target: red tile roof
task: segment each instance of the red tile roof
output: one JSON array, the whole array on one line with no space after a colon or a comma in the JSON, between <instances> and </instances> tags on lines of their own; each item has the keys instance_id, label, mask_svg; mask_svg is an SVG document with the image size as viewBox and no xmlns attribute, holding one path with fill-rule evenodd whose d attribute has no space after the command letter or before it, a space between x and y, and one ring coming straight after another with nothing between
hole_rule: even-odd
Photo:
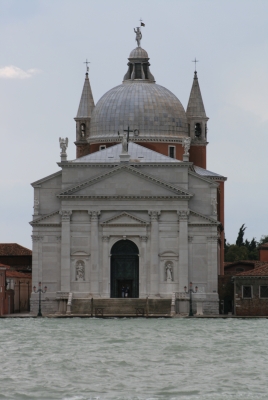
<instances>
[{"instance_id":1,"label":"red tile roof","mask_svg":"<svg viewBox=\"0 0 268 400\"><path fill-rule=\"evenodd\" d=\"M23 272L13 271L7 270L6 273L6 278L24 278L31 279L32 275L29 273L21 273Z\"/></svg>"},{"instance_id":2,"label":"red tile roof","mask_svg":"<svg viewBox=\"0 0 268 400\"><path fill-rule=\"evenodd\" d=\"M268 278L268 262L263 262L257 261L258 265L255 269L247 271L242 272L236 275L237 276L267 276Z\"/></svg>"},{"instance_id":3,"label":"red tile roof","mask_svg":"<svg viewBox=\"0 0 268 400\"><path fill-rule=\"evenodd\" d=\"M12 256L25 255L30 256L32 255L32 251L16 243L0 243L0 256Z\"/></svg>"},{"instance_id":4,"label":"red tile roof","mask_svg":"<svg viewBox=\"0 0 268 400\"><path fill-rule=\"evenodd\" d=\"M3 267L7 269L10 269L10 266L0 263L0 267Z\"/></svg>"},{"instance_id":5,"label":"red tile roof","mask_svg":"<svg viewBox=\"0 0 268 400\"><path fill-rule=\"evenodd\" d=\"M268 242L266 243L264 243L259 246L260 249L265 248L266 249L267 248L268 250Z\"/></svg>"}]
</instances>

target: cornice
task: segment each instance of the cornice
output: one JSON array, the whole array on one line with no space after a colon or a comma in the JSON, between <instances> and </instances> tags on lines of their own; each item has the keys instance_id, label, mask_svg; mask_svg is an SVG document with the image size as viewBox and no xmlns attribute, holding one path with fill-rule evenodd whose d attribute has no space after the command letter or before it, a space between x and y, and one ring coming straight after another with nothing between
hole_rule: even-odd
<instances>
[{"instance_id":1,"label":"cornice","mask_svg":"<svg viewBox=\"0 0 268 400\"><path fill-rule=\"evenodd\" d=\"M189 209L190 214L196 215L197 216L208 221L209 222L211 223L209 224L219 225L220 223L220 222L212 218L197 212L191 209ZM197 222L193 222L195 223L190 223L190 225L198 224L199 226L199 223Z\"/></svg>"},{"instance_id":2,"label":"cornice","mask_svg":"<svg viewBox=\"0 0 268 400\"><path fill-rule=\"evenodd\" d=\"M80 167L78 168L84 167L88 168L93 167L114 168L122 165L121 164L118 160L118 162L111 163L105 162L101 163L101 162L96 163L88 162L80 162L82 163L76 162L65 162L63 163L59 162L56 164L62 168L75 168ZM152 167L185 167L183 168L188 167L194 166L192 162L185 162L180 160L176 160L179 162L178 163L174 163L156 162L157 163L143 161L142 163L136 162L138 163L130 161L127 166L132 166L133 168Z\"/></svg>"},{"instance_id":3,"label":"cornice","mask_svg":"<svg viewBox=\"0 0 268 400\"><path fill-rule=\"evenodd\" d=\"M189 175L196 177L199 179L200 179L210 184L211 186L218 187L217 183L213 182L212 181L210 177L207 177L207 178L203 176L198 174L197 172L190 170L189 171Z\"/></svg>"},{"instance_id":4,"label":"cornice","mask_svg":"<svg viewBox=\"0 0 268 400\"><path fill-rule=\"evenodd\" d=\"M170 196L120 196L98 195L94 196L86 195L71 195L64 194L56 196L59 198L68 200L69 199L91 199L96 200L100 199L119 200L130 200L135 199L139 200L148 199L159 199L163 200L178 199L182 198L183 199L189 199L189 196L184 195Z\"/></svg>"},{"instance_id":5,"label":"cornice","mask_svg":"<svg viewBox=\"0 0 268 400\"><path fill-rule=\"evenodd\" d=\"M31 182L31 186L36 187L40 187L39 185L44 182L62 174L62 171L57 171L59 172L54 173L39 180L32 183Z\"/></svg>"},{"instance_id":6,"label":"cornice","mask_svg":"<svg viewBox=\"0 0 268 400\"><path fill-rule=\"evenodd\" d=\"M160 138L142 137L140 135L138 139L132 138L129 139L129 141L138 143L141 142L146 142L165 143L181 143L182 145L183 140L186 136L178 138L162 137ZM116 137L108 137L102 138L98 137L92 138L89 137L87 140L89 144L107 143L111 142L116 144L121 143L121 140Z\"/></svg>"},{"instance_id":7,"label":"cornice","mask_svg":"<svg viewBox=\"0 0 268 400\"><path fill-rule=\"evenodd\" d=\"M52 226L60 224L58 223L53 223L42 225L38 222L43 221L48 218L54 215L59 214L59 210L56 211L54 211L48 214L42 216L29 222L29 224L33 226L35 225L42 226L46 226L50 225Z\"/></svg>"}]
</instances>

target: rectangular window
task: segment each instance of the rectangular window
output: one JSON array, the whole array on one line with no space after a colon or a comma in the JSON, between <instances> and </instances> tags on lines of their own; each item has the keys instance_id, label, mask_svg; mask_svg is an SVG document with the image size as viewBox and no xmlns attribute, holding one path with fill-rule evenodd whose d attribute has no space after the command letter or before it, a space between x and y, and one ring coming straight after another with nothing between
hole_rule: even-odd
<instances>
[{"instance_id":1,"label":"rectangular window","mask_svg":"<svg viewBox=\"0 0 268 400\"><path fill-rule=\"evenodd\" d=\"M104 150L106 147L106 145L101 145L99 148L99 150Z\"/></svg>"},{"instance_id":2,"label":"rectangular window","mask_svg":"<svg viewBox=\"0 0 268 400\"><path fill-rule=\"evenodd\" d=\"M259 290L260 298L268 298L268 287L267 285L265 286L260 286L260 292Z\"/></svg>"},{"instance_id":3,"label":"rectangular window","mask_svg":"<svg viewBox=\"0 0 268 400\"><path fill-rule=\"evenodd\" d=\"M175 146L169 146L169 157L174 158L175 158Z\"/></svg>"},{"instance_id":4,"label":"rectangular window","mask_svg":"<svg viewBox=\"0 0 268 400\"><path fill-rule=\"evenodd\" d=\"M252 286L243 286L243 298L252 298Z\"/></svg>"}]
</instances>

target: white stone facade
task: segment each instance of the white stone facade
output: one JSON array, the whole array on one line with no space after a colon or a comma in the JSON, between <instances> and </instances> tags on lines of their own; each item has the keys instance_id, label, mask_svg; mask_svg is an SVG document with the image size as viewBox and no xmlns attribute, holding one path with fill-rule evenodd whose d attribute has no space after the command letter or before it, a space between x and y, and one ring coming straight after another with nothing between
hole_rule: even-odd
<instances>
[{"instance_id":1,"label":"white stone facade","mask_svg":"<svg viewBox=\"0 0 268 400\"><path fill-rule=\"evenodd\" d=\"M192 163L187 161L183 162L163 156L136 144L129 143L130 162L118 162L120 144L73 161L60 162L61 171L33 183L35 204L38 202L31 224L33 228L33 285L38 286L39 281L48 287L42 307L45 313L59 311L60 299L67 299L71 292L74 298L111 298L111 253L113 245L120 240L129 240L135 243L138 249L138 266L139 270L138 289L139 298L172 298L172 293L177 292L178 303L177 312L183 312L185 287L189 290L189 282L198 287L198 293L193 295L193 300L201 304L204 313L218 313L218 303L217 284L219 252L218 237L219 224L213 203L217 195L218 183L202 170L202 176L196 172ZM32 293L32 312L36 306L36 295ZM98 161L98 154L102 161Z\"/></svg>"}]
</instances>

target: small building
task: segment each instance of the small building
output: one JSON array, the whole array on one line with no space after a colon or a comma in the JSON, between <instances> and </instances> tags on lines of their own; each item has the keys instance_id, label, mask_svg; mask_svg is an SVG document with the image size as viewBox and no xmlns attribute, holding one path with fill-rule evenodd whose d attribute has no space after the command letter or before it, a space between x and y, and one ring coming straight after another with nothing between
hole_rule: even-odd
<instances>
[{"instance_id":1,"label":"small building","mask_svg":"<svg viewBox=\"0 0 268 400\"><path fill-rule=\"evenodd\" d=\"M20 272L26 272L28 273L32 271L32 252L31 250L20 245L16 243L0 243L0 263L10 266L11 269Z\"/></svg>"},{"instance_id":2,"label":"small building","mask_svg":"<svg viewBox=\"0 0 268 400\"><path fill-rule=\"evenodd\" d=\"M10 300L7 307L8 311L6 313L10 314L13 313L27 312L30 311L30 299L32 288L32 277L31 273L26 273L15 271L7 268L6 275L6 296L10 296Z\"/></svg>"},{"instance_id":3,"label":"small building","mask_svg":"<svg viewBox=\"0 0 268 400\"><path fill-rule=\"evenodd\" d=\"M218 280L218 285L220 305L220 314L234 314L234 283L232 277L242 273L242 272L246 272L251 271L263 265L263 262L258 261L254 260L238 260L240 261L228 262L224 262L224 275L219 275Z\"/></svg>"},{"instance_id":4,"label":"small building","mask_svg":"<svg viewBox=\"0 0 268 400\"><path fill-rule=\"evenodd\" d=\"M6 275L6 267L4 264L0 264L0 316L2 316L5 312L5 293Z\"/></svg>"},{"instance_id":5,"label":"small building","mask_svg":"<svg viewBox=\"0 0 268 400\"><path fill-rule=\"evenodd\" d=\"M260 266L251 270L242 272L237 275L233 277L234 285L234 314L238 316L268 316L268 262L262 262Z\"/></svg>"}]
</instances>

